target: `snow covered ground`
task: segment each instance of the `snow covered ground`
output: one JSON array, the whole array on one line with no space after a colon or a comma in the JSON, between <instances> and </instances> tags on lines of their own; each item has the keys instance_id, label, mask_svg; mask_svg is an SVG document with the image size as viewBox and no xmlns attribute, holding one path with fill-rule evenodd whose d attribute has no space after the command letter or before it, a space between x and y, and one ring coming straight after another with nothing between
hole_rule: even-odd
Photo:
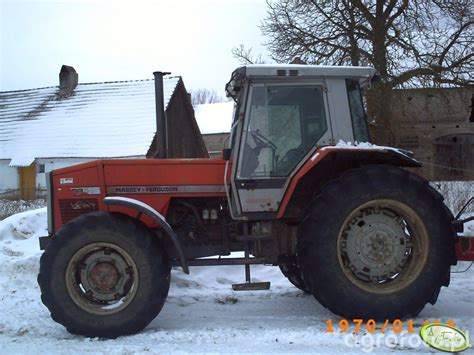
<instances>
[{"instance_id":1,"label":"snow covered ground","mask_svg":"<svg viewBox=\"0 0 474 355\"><path fill-rule=\"evenodd\" d=\"M46 234L46 209L40 209L14 215L0 222L0 354L33 353L92 353L105 354L214 352L256 353L291 352L301 353L316 352L336 353L367 352L385 353L416 352L436 352L421 344L418 335L397 335L390 331L384 334L368 335L365 331L356 336L344 334L326 332L326 320L332 319L336 327L340 319L318 304L316 300L293 287L280 273L278 267L252 266L252 274L255 280L272 282L271 291L235 292L231 290L231 283L243 282L244 271L242 266L204 267L191 267L191 275L185 275L179 269L173 270L170 294L161 314L141 333L112 340L91 339L69 334L63 327L51 320L48 310L42 305L36 279L40 255L37 237ZM443 289L435 306L428 305L414 322L417 332L424 320L440 319L445 322L452 318L461 330L474 334L474 267L464 273L452 273L451 287ZM464 270L469 264L463 263L452 270Z\"/></svg>"}]
</instances>

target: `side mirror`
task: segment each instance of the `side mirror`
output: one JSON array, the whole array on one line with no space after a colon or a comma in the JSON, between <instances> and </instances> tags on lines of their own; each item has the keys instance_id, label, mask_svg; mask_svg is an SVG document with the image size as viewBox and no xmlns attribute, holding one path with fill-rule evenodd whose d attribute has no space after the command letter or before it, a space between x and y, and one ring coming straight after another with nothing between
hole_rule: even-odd
<instances>
[{"instance_id":1,"label":"side mirror","mask_svg":"<svg viewBox=\"0 0 474 355\"><path fill-rule=\"evenodd\" d=\"M227 149L223 149L222 154L222 159L227 161L230 160L232 152L232 149L230 148L225 148Z\"/></svg>"}]
</instances>

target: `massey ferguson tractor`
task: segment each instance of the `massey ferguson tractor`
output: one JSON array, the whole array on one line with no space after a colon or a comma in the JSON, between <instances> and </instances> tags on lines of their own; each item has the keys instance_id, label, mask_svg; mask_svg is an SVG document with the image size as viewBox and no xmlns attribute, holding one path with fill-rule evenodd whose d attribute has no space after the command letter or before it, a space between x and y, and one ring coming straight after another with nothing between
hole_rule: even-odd
<instances>
[{"instance_id":1,"label":"massey ferguson tractor","mask_svg":"<svg viewBox=\"0 0 474 355\"><path fill-rule=\"evenodd\" d=\"M292 284L315 297L325 307L342 317L383 320L417 316L427 303L435 304L442 286L449 286L450 267L456 260L474 260L471 238L458 236L465 221L456 220L443 202L443 197L411 169L421 165L409 152L367 144L369 138L361 88L370 84L375 69L364 67L327 67L307 65L250 65L235 69L225 91L235 102L231 135L221 159L169 159L99 160L53 171L48 174L48 236L40 239L42 254L38 279L42 299L55 321L66 327L69 332L86 336L112 338L141 331L160 313L169 290L171 267L178 266L187 274L190 266L245 265L246 283L233 285L234 290L269 289L269 283L251 283L250 265L261 264L278 266ZM163 111L163 73L157 72L154 79L157 92L157 111Z\"/></svg>"}]
</instances>

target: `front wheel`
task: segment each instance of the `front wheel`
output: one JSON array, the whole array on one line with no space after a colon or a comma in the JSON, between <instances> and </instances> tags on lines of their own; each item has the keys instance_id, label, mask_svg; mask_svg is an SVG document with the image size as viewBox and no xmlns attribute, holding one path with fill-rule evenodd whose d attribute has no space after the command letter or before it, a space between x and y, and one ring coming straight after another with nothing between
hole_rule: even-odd
<instances>
[{"instance_id":1,"label":"front wheel","mask_svg":"<svg viewBox=\"0 0 474 355\"><path fill-rule=\"evenodd\" d=\"M304 280L313 295L325 306L335 313L351 319L356 318L393 319L417 315L427 303L435 303L441 287L449 284L450 265L455 263L454 252L454 234L451 224L452 216L443 204L441 196L431 189L425 180L405 170L388 166L371 166L349 171L327 185L316 199L300 227L297 246L298 260Z\"/></svg>"},{"instance_id":2,"label":"front wheel","mask_svg":"<svg viewBox=\"0 0 474 355\"><path fill-rule=\"evenodd\" d=\"M100 212L81 216L65 224L51 241L41 258L38 280L41 290L43 302L50 311L53 319L67 328L71 333L94 337L114 338L122 335L135 333L141 330L157 316L163 305L167 295L170 283L170 267L168 257L157 239L147 227L138 221L123 215Z\"/></svg>"}]
</instances>

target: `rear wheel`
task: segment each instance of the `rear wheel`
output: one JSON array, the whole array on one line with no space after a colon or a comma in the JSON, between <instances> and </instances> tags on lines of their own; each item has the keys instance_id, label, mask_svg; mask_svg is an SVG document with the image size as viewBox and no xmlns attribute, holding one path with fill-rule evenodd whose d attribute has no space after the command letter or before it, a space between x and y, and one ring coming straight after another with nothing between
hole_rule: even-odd
<instances>
[{"instance_id":1,"label":"rear wheel","mask_svg":"<svg viewBox=\"0 0 474 355\"><path fill-rule=\"evenodd\" d=\"M449 284L450 265L455 263L454 250L454 233L451 226L452 216L442 202L442 197L429 187L425 180L405 170L388 166L372 166L349 171L326 186L316 199L300 227L297 246L298 262L302 270L303 278L313 295L325 306L335 313L350 318L391 319L417 315L428 302L435 303L441 287Z\"/></svg>"},{"instance_id":2,"label":"rear wheel","mask_svg":"<svg viewBox=\"0 0 474 355\"><path fill-rule=\"evenodd\" d=\"M41 290L43 303L48 307L54 320L66 327L69 332L86 336L111 338L140 331L156 317L162 308L168 292L170 281L170 267L167 255L157 239L147 227L140 222L126 216L99 212L81 216L63 226L49 244L41 259L38 280Z\"/></svg>"},{"instance_id":3,"label":"rear wheel","mask_svg":"<svg viewBox=\"0 0 474 355\"><path fill-rule=\"evenodd\" d=\"M292 284L299 289L309 294L309 289L305 284L302 277L301 271L297 264L296 257L294 256L287 256L283 258L280 258L279 263L279 267L283 274L288 280Z\"/></svg>"}]
</instances>

